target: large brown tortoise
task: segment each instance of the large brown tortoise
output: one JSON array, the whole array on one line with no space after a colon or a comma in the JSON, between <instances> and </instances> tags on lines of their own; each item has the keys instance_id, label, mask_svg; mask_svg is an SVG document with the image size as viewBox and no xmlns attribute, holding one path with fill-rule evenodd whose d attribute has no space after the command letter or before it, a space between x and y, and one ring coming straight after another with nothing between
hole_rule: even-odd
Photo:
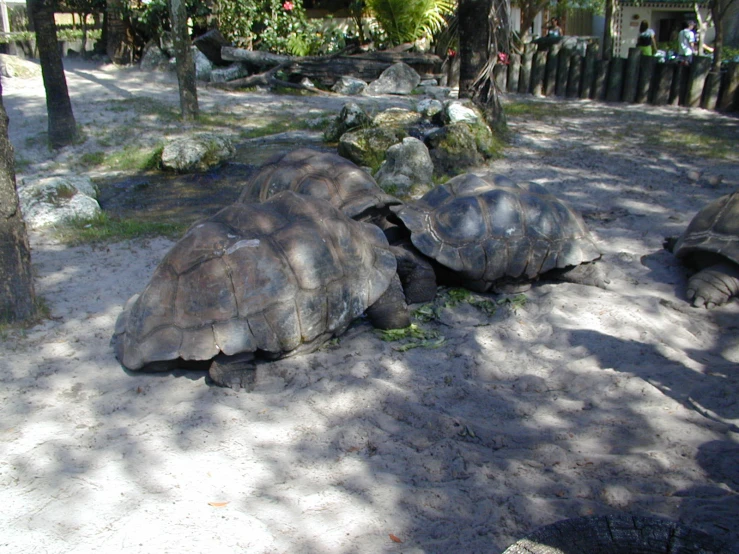
<instances>
[{"instance_id":1,"label":"large brown tortoise","mask_svg":"<svg viewBox=\"0 0 739 554\"><path fill-rule=\"evenodd\" d=\"M687 289L687 297L693 306L710 308L724 304L739 293L739 192L733 192L710 203L697 213L684 232L678 239L673 249L674 254L687 265L698 271L689 278Z\"/></svg>"},{"instance_id":2,"label":"large brown tortoise","mask_svg":"<svg viewBox=\"0 0 739 554\"><path fill-rule=\"evenodd\" d=\"M391 208L410 232L412 245L440 265L440 273L475 291L511 292L525 290L531 282L544 275L560 280L602 287L607 283L602 271L594 262L601 257L601 253L581 218L569 206L536 183L516 184L506 177L490 174L484 176L464 173L431 190L416 203Z\"/></svg>"},{"instance_id":3,"label":"large brown tortoise","mask_svg":"<svg viewBox=\"0 0 739 554\"><path fill-rule=\"evenodd\" d=\"M350 161L336 154L304 148L280 154L267 161L244 188L239 198L239 202L247 203L264 201L283 190L290 190L308 196L325 199L349 217L356 219L367 219L387 206L400 204L400 201L383 191L369 174Z\"/></svg>"},{"instance_id":4,"label":"large brown tortoise","mask_svg":"<svg viewBox=\"0 0 739 554\"><path fill-rule=\"evenodd\" d=\"M314 350L327 340L344 332L354 319L366 312L373 324L382 328L400 328L411 324L396 272L396 261L381 230L373 225L352 220L326 202L285 191L262 203L248 204L235 203L193 226L163 259L143 292L130 298L119 318L112 341L117 358L129 370L167 370L194 361L204 362L215 384L237 388L248 385L255 356L277 358Z\"/></svg>"}]
</instances>

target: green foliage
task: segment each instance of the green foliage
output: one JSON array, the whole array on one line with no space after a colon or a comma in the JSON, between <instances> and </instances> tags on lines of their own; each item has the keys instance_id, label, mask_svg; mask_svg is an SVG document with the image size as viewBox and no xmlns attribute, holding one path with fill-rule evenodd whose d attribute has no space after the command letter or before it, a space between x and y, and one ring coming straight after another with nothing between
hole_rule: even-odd
<instances>
[{"instance_id":1,"label":"green foliage","mask_svg":"<svg viewBox=\"0 0 739 554\"><path fill-rule=\"evenodd\" d=\"M145 42L152 39L158 39L171 30L168 4L166 0L151 0L144 2L127 4L128 14L134 32ZM192 21L195 27L206 28L208 19L212 12L206 3L196 0L186 0L186 10L188 19Z\"/></svg>"},{"instance_id":2,"label":"green foliage","mask_svg":"<svg viewBox=\"0 0 739 554\"><path fill-rule=\"evenodd\" d=\"M444 16L454 12L457 3L451 0L367 0L367 7L369 11L377 20L385 32L390 44L395 45L414 41L425 36L430 36L441 31L447 25Z\"/></svg>"},{"instance_id":3,"label":"green foliage","mask_svg":"<svg viewBox=\"0 0 739 554\"><path fill-rule=\"evenodd\" d=\"M406 351L415 348L423 347L426 348L438 348L444 344L445 338L437 331L422 328L415 324L402 329L380 330L375 331L382 341L393 342L401 342L403 343L392 348L397 351Z\"/></svg>"},{"instance_id":4,"label":"green foliage","mask_svg":"<svg viewBox=\"0 0 739 554\"><path fill-rule=\"evenodd\" d=\"M161 146L152 149L152 146L145 146L127 145L123 149L110 154L103 163L111 169L123 171L137 171L155 169L159 164L163 147Z\"/></svg>"},{"instance_id":5,"label":"green foliage","mask_svg":"<svg viewBox=\"0 0 739 554\"><path fill-rule=\"evenodd\" d=\"M136 238L156 236L164 236L172 238L179 238L186 229L188 224L181 222L174 223L163 221L145 221L133 219L124 219L108 216L104 211L92 218L83 218L73 219L56 229L59 237L65 243L73 245L102 242L118 241Z\"/></svg>"},{"instance_id":6,"label":"green foliage","mask_svg":"<svg viewBox=\"0 0 739 554\"><path fill-rule=\"evenodd\" d=\"M272 52L301 56L331 53L345 47L345 37L336 25L326 25L325 22L308 20L300 0L221 0L215 13L221 32L237 46Z\"/></svg>"}]
</instances>

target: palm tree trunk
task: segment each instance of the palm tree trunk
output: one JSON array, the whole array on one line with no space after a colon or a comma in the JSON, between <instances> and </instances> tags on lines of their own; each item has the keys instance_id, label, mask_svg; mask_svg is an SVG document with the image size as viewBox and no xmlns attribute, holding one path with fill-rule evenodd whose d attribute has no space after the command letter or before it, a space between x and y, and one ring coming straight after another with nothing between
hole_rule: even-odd
<instances>
[{"instance_id":1,"label":"palm tree trunk","mask_svg":"<svg viewBox=\"0 0 739 554\"><path fill-rule=\"evenodd\" d=\"M53 148L59 148L73 143L77 138L77 129L69 95L60 51L56 33L53 2L49 0L29 0L29 12L33 20L47 102L49 142Z\"/></svg>"}]
</instances>

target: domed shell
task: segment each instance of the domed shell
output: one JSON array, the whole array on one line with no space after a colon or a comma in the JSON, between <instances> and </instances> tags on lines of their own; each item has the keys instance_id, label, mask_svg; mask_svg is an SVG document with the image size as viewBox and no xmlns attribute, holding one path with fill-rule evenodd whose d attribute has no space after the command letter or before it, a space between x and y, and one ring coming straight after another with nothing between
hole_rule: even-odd
<instances>
[{"instance_id":1,"label":"domed shell","mask_svg":"<svg viewBox=\"0 0 739 554\"><path fill-rule=\"evenodd\" d=\"M724 196L710 203L697 213L675 245L674 252L679 258L691 260L700 264L704 254L720 255L735 263L739 263L739 191Z\"/></svg>"},{"instance_id":2,"label":"domed shell","mask_svg":"<svg viewBox=\"0 0 739 554\"><path fill-rule=\"evenodd\" d=\"M351 220L324 201L308 198L286 191L261 204L234 204L192 227L163 259L143 292L131 299L118 320L113 340L118 358L125 367L135 371L150 363L174 360L208 360L222 352L227 355L260 351L282 356L305 343L321 343L344 330L385 292L396 271L396 262L381 231L375 226Z\"/></svg>"},{"instance_id":3,"label":"domed shell","mask_svg":"<svg viewBox=\"0 0 739 554\"><path fill-rule=\"evenodd\" d=\"M467 280L493 283L502 279L529 280L552 269L573 266L598 259L601 255L582 219L563 202L552 195L543 187L534 183L518 185L504 176L464 174L456 177L430 191L415 205L406 205L393 209L411 233L411 241L422 253L460 274Z\"/></svg>"},{"instance_id":4,"label":"domed shell","mask_svg":"<svg viewBox=\"0 0 739 554\"><path fill-rule=\"evenodd\" d=\"M336 154L307 149L300 149L285 154L281 154L266 162L258 173L243 190L238 201L244 203L265 201L270 197L284 190L290 190L309 196L326 200L349 217L357 218L370 209L400 204L399 200L387 194L378 186L373 177L350 161Z\"/></svg>"}]
</instances>

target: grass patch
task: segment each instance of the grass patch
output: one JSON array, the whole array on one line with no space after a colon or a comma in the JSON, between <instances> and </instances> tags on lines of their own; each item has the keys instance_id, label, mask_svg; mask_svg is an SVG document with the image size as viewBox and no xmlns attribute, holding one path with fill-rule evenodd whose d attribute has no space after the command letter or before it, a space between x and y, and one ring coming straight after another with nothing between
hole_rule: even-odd
<instances>
[{"instance_id":1,"label":"grass patch","mask_svg":"<svg viewBox=\"0 0 739 554\"><path fill-rule=\"evenodd\" d=\"M144 147L131 145L127 145L121 150L110 154L104 159L104 164L113 170L128 171L144 171L157 168L160 162L163 146L151 147Z\"/></svg>"},{"instance_id":2,"label":"grass patch","mask_svg":"<svg viewBox=\"0 0 739 554\"><path fill-rule=\"evenodd\" d=\"M545 119L558 118L575 113L571 108L551 103L523 102L510 102L503 105L505 116L512 118L526 118L540 120Z\"/></svg>"},{"instance_id":3,"label":"grass patch","mask_svg":"<svg viewBox=\"0 0 739 554\"><path fill-rule=\"evenodd\" d=\"M729 136L729 133L722 133L720 128L714 127L699 131L674 130L664 128L653 134L653 141L666 148L688 152L693 156L715 159L737 159L736 136Z\"/></svg>"},{"instance_id":4,"label":"grass patch","mask_svg":"<svg viewBox=\"0 0 739 554\"><path fill-rule=\"evenodd\" d=\"M172 106L152 98L142 97L138 98L131 98L118 100L107 105L107 110L115 112L129 111L132 107L137 114L149 116L154 116L164 122L176 122L180 121L180 114L179 107Z\"/></svg>"},{"instance_id":5,"label":"grass patch","mask_svg":"<svg viewBox=\"0 0 739 554\"><path fill-rule=\"evenodd\" d=\"M286 116L286 117L267 123L262 126L243 130L241 133L241 138L246 139L253 139L277 134L290 131L303 130L310 128L309 122L303 119L297 119L293 116Z\"/></svg>"},{"instance_id":6,"label":"grass patch","mask_svg":"<svg viewBox=\"0 0 739 554\"><path fill-rule=\"evenodd\" d=\"M67 244L74 245L104 242L116 242L130 239L160 236L176 239L182 235L189 225L183 222L148 221L131 218L126 219L110 216L102 212L93 218L86 218L74 219L56 229L60 239Z\"/></svg>"},{"instance_id":7,"label":"grass patch","mask_svg":"<svg viewBox=\"0 0 739 554\"><path fill-rule=\"evenodd\" d=\"M99 151L96 152L88 152L81 155L78 161L81 166L87 168L103 165L106 157L105 152Z\"/></svg>"}]
</instances>

